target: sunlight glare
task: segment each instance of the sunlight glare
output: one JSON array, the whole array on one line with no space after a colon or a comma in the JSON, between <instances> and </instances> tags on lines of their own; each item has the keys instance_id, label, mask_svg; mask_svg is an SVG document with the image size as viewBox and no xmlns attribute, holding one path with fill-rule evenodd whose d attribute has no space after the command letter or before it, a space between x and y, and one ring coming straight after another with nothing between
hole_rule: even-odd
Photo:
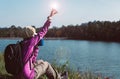
<instances>
[{"instance_id":1,"label":"sunlight glare","mask_svg":"<svg viewBox=\"0 0 120 79\"><path fill-rule=\"evenodd\" d=\"M59 4L56 2L52 2L50 6L52 8L50 9L54 9L58 10L59 8Z\"/></svg>"}]
</instances>

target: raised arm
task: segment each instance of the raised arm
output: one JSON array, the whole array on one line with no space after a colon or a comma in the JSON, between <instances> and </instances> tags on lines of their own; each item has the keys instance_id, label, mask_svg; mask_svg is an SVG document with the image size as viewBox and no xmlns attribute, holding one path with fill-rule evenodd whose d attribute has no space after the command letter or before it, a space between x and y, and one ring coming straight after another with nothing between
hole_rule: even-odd
<instances>
[{"instance_id":1,"label":"raised arm","mask_svg":"<svg viewBox=\"0 0 120 79\"><path fill-rule=\"evenodd\" d=\"M27 61L31 55L32 54L31 50L32 52L34 50L34 46L36 46L40 40L44 37L48 30L48 28L50 25L51 21L51 17L52 17L58 12L55 10L53 8L50 14L47 18L47 20L44 24L42 28L41 28L37 34L38 35L36 35L29 40L29 45L27 53L25 56L24 62L25 61ZM26 50L25 49L25 51L26 51Z\"/></svg>"},{"instance_id":2,"label":"raised arm","mask_svg":"<svg viewBox=\"0 0 120 79\"><path fill-rule=\"evenodd\" d=\"M32 38L34 39L32 39L35 45L45 36L51 23L51 21L52 17L58 12L54 9L53 8L50 14L47 18L47 20L44 24L43 26L39 31L35 37Z\"/></svg>"}]
</instances>

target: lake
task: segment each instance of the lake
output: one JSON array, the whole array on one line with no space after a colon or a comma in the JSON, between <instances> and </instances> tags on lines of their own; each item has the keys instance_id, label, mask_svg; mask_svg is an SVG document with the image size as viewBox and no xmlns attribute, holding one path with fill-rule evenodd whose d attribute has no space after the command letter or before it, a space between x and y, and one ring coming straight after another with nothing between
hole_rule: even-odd
<instances>
[{"instance_id":1,"label":"lake","mask_svg":"<svg viewBox=\"0 0 120 79\"><path fill-rule=\"evenodd\" d=\"M42 59L47 61L52 62L56 59L56 61L60 64L62 64L66 62L67 61L69 62L68 67L69 65L72 69L77 70L79 67L79 69L81 72L90 71L95 73L98 74L98 73L101 74L105 75L109 77L109 76L115 79L119 79L120 77L120 43L110 42L100 42L90 41L72 40L45 40L44 42L44 46L40 46L40 50L38 59ZM0 39L0 51L3 52L6 45L11 44L9 43L14 43L18 40L21 40L19 39Z\"/></svg>"}]
</instances>

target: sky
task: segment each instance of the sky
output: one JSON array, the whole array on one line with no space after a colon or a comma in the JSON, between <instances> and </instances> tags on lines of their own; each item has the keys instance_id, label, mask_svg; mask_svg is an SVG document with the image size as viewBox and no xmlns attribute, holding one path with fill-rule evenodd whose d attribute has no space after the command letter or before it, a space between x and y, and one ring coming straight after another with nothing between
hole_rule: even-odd
<instances>
[{"instance_id":1,"label":"sky","mask_svg":"<svg viewBox=\"0 0 120 79\"><path fill-rule=\"evenodd\" d=\"M12 25L24 27L29 25L33 25L37 27L41 27L44 23L51 10L50 5L52 2L56 2L59 3L58 14L57 14L52 18L52 22L51 27L56 26L56 27L60 27L63 25L67 26L72 24L73 25L85 23L91 21L111 21L119 21L120 19L120 0L0 0L0 27L9 27Z\"/></svg>"}]
</instances>

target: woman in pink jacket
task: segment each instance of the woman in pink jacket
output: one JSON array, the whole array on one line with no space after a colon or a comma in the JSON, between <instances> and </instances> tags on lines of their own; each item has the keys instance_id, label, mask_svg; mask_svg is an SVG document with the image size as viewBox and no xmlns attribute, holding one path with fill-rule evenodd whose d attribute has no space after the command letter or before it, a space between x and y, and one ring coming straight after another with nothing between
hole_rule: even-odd
<instances>
[{"instance_id":1,"label":"woman in pink jacket","mask_svg":"<svg viewBox=\"0 0 120 79\"><path fill-rule=\"evenodd\" d=\"M48 16L47 20L43 26L42 29L40 29L38 33L36 33L35 28L31 27L30 26L25 28L25 31L27 38L24 39L23 44L23 51L22 49L23 56L23 60L24 66L22 72L21 71L20 76L17 76L17 79L38 79L41 75L46 74L46 76L50 79L61 79L59 75L52 67L48 62L41 60L36 60L38 55L38 44L40 40L44 37L47 32L51 22L51 17L55 15L57 12L57 11L53 9L51 12L52 13ZM21 77L23 78L20 78Z\"/></svg>"}]
</instances>

